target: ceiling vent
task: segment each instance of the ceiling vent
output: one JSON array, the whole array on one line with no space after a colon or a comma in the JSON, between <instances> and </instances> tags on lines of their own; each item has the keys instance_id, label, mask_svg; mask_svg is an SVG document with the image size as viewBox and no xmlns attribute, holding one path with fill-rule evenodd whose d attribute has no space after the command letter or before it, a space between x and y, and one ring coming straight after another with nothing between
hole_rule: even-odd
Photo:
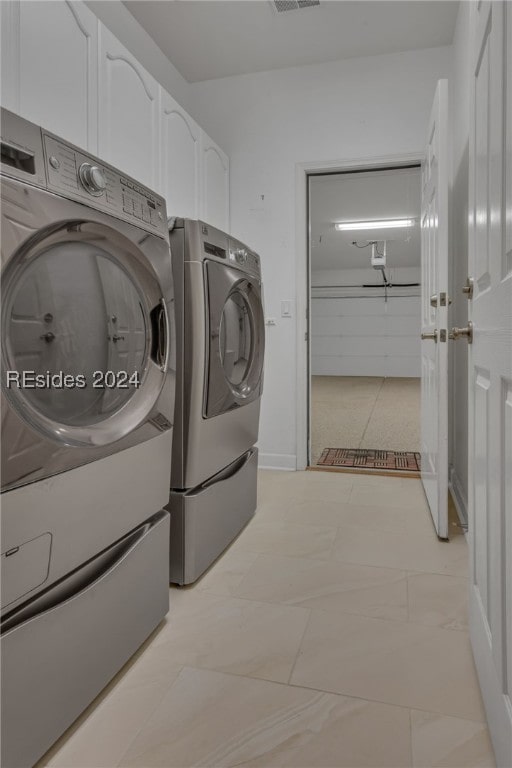
<instances>
[{"instance_id":1,"label":"ceiling vent","mask_svg":"<svg viewBox=\"0 0 512 768\"><path fill-rule=\"evenodd\" d=\"M272 0L271 4L275 11L280 13L293 10L297 10L308 7L317 6L320 4L320 0Z\"/></svg>"}]
</instances>

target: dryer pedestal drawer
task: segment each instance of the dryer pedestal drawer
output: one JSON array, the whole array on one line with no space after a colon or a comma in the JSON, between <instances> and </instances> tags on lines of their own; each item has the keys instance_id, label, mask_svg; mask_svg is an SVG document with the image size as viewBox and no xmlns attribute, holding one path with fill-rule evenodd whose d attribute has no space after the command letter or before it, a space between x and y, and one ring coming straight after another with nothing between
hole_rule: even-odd
<instances>
[{"instance_id":1,"label":"dryer pedestal drawer","mask_svg":"<svg viewBox=\"0 0 512 768\"><path fill-rule=\"evenodd\" d=\"M3 618L1 643L2 703L2 767L7 768L26 768L33 765L82 712L145 640L166 614L169 606L168 565L169 514L163 510L92 560Z\"/></svg>"},{"instance_id":2,"label":"dryer pedestal drawer","mask_svg":"<svg viewBox=\"0 0 512 768\"><path fill-rule=\"evenodd\" d=\"M171 514L170 565L170 582L182 585L195 582L231 542L253 516L256 508L258 451L253 448L223 470L196 488L185 491L172 491L168 508Z\"/></svg>"}]
</instances>

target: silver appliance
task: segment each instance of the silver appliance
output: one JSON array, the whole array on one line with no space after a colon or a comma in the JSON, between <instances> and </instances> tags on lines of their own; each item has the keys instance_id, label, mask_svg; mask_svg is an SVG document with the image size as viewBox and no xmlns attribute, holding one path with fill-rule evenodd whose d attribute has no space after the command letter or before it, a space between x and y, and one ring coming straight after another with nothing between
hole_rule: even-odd
<instances>
[{"instance_id":1,"label":"silver appliance","mask_svg":"<svg viewBox=\"0 0 512 768\"><path fill-rule=\"evenodd\" d=\"M200 221L171 219L170 239L176 300L177 358L176 400L169 509L171 513L170 581L183 585L195 581L231 542L253 515L256 507L257 449L260 403L263 383L264 327L260 257L234 238Z\"/></svg>"},{"instance_id":2,"label":"silver appliance","mask_svg":"<svg viewBox=\"0 0 512 768\"><path fill-rule=\"evenodd\" d=\"M175 376L173 287L164 199L103 162L6 110L1 111L1 155L2 371L1 394L2 437L1 558L2 765L8 768L32 765L67 728L144 641L168 611L168 513L162 509L168 501Z\"/></svg>"}]
</instances>

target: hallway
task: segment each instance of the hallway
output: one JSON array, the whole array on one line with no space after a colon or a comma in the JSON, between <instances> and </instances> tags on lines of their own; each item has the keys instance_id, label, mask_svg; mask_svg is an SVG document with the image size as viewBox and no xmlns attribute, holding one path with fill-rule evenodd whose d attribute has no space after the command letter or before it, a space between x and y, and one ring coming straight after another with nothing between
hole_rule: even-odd
<instances>
[{"instance_id":1,"label":"hallway","mask_svg":"<svg viewBox=\"0 0 512 768\"><path fill-rule=\"evenodd\" d=\"M400 378L332 376L311 376L311 464L315 465L325 448L357 448L384 449L398 451L420 451L420 416L421 380L417 378Z\"/></svg>"},{"instance_id":2,"label":"hallway","mask_svg":"<svg viewBox=\"0 0 512 768\"><path fill-rule=\"evenodd\" d=\"M171 588L169 615L144 648L39 765L79 768L219 766L386 767L492 768L494 763L467 633L467 545L463 535L454 535L450 543L440 542L435 536L419 480L333 473L261 471L258 513L230 548L198 583L188 588Z\"/></svg>"}]
</instances>

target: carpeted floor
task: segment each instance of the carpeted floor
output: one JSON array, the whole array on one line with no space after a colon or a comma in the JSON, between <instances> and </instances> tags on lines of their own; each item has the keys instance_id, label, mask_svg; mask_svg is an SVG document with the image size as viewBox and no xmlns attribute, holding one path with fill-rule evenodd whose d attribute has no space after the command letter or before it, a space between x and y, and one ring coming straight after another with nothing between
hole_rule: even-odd
<instances>
[{"instance_id":1,"label":"carpeted floor","mask_svg":"<svg viewBox=\"0 0 512 768\"><path fill-rule=\"evenodd\" d=\"M313 376L311 396L312 450L312 464L316 464L324 448L370 448L400 451L420 451L420 378L353 377Z\"/></svg>"}]
</instances>

